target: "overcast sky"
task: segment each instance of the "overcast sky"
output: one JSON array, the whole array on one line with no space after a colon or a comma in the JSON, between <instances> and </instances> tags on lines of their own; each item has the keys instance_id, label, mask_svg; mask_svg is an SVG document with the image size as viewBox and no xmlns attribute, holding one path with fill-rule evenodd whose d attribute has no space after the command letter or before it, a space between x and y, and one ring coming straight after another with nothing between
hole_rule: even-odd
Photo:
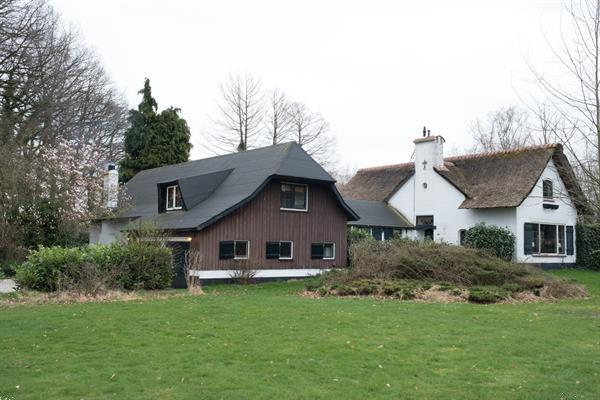
<instances>
[{"instance_id":1,"label":"overcast sky","mask_svg":"<svg viewBox=\"0 0 600 400\"><path fill-rule=\"evenodd\" d=\"M525 59L538 63L548 59L544 36L551 36L558 31L562 4L557 1L513 0L479 1L257 1L214 1L52 0L53 4L66 21L78 29L88 45L95 49L116 84L123 92L132 108L141 101L136 93L142 87L144 77L149 77L160 109L176 105L191 128L194 159L210 155L202 146L202 132L211 128L210 117L216 115L215 104L219 95L219 86L231 72L248 72L262 79L264 88L277 87L325 116L337 138L340 162L351 167L361 167L409 161L412 151L412 140L419 136L423 125L446 138L448 152L459 152L471 145L469 127L473 120L496 108L518 103L531 92L531 78Z\"/></svg>"}]
</instances>

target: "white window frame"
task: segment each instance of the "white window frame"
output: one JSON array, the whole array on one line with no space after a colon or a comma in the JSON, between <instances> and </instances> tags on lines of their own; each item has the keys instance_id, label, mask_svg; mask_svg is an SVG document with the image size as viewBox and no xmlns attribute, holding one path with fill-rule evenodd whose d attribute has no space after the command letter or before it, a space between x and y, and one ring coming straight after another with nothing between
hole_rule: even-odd
<instances>
[{"instance_id":1,"label":"white window frame","mask_svg":"<svg viewBox=\"0 0 600 400\"><path fill-rule=\"evenodd\" d=\"M172 185L166 187L166 210L168 211L181 210L183 206L175 206L176 204L176 199L178 187L178 185ZM172 195L173 207L169 207L169 201L170 193L169 193L173 188Z\"/></svg>"},{"instance_id":2,"label":"white window frame","mask_svg":"<svg viewBox=\"0 0 600 400\"><path fill-rule=\"evenodd\" d=\"M554 182L550 179L543 179L542 182L542 198L544 202L553 202L555 201L554 190ZM549 182L551 186L552 192L552 196L550 197L546 197L544 194L544 184L545 182Z\"/></svg>"},{"instance_id":3,"label":"white window frame","mask_svg":"<svg viewBox=\"0 0 600 400\"><path fill-rule=\"evenodd\" d=\"M293 260L294 254L294 242L292 241L279 241L280 246L281 248L281 243L290 243L291 245L291 256L289 257L281 257L281 249L280 251L280 255L278 259L281 260Z\"/></svg>"},{"instance_id":4,"label":"white window frame","mask_svg":"<svg viewBox=\"0 0 600 400\"><path fill-rule=\"evenodd\" d=\"M250 258L250 241L248 240L233 240L234 244L234 260L246 260ZM245 256L237 256L236 253L237 243L239 242L246 242L247 244L247 252Z\"/></svg>"},{"instance_id":5,"label":"white window frame","mask_svg":"<svg viewBox=\"0 0 600 400\"><path fill-rule=\"evenodd\" d=\"M304 186L306 188L305 193L305 208L303 209L280 207L280 210L285 211L306 212L308 211L309 193L309 189L307 184L290 182L281 182L281 186L286 185L300 186Z\"/></svg>"},{"instance_id":6,"label":"white window frame","mask_svg":"<svg viewBox=\"0 0 600 400\"><path fill-rule=\"evenodd\" d=\"M563 224L554 223L534 222L530 223L538 225L538 245L539 253L532 253L531 256L536 257L567 257L567 236L566 229L567 225ZM546 225L555 226L556 234L556 253L541 253L541 225ZM563 228L563 244L564 252L558 252L559 242L559 228L561 225Z\"/></svg>"},{"instance_id":7,"label":"white window frame","mask_svg":"<svg viewBox=\"0 0 600 400\"><path fill-rule=\"evenodd\" d=\"M335 260L336 250L335 242L324 242L323 245L323 260ZM325 249L324 249L326 245L332 245L332 250L333 257L329 258L326 258L325 255Z\"/></svg>"}]
</instances>

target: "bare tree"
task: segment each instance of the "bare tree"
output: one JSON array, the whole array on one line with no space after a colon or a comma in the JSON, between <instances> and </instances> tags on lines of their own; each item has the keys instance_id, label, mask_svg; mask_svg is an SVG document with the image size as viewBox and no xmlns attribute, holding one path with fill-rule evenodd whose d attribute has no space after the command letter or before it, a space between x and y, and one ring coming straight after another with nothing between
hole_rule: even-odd
<instances>
[{"instance_id":1,"label":"bare tree","mask_svg":"<svg viewBox=\"0 0 600 400\"><path fill-rule=\"evenodd\" d=\"M323 118L321 114L312 112L302 103L295 102L290 105L291 131L290 137L294 140L309 154L313 157L325 167L332 164L335 151L335 138L329 134L329 123Z\"/></svg>"},{"instance_id":2,"label":"bare tree","mask_svg":"<svg viewBox=\"0 0 600 400\"><path fill-rule=\"evenodd\" d=\"M274 89L269 93L265 119L266 133L270 144L274 145L285 141L289 139L292 120L290 112L290 102L286 94L282 91L278 89Z\"/></svg>"},{"instance_id":3,"label":"bare tree","mask_svg":"<svg viewBox=\"0 0 600 400\"><path fill-rule=\"evenodd\" d=\"M260 81L249 74L243 75L230 75L228 81L221 86L221 100L218 105L221 115L215 122L218 128L216 132L209 134L210 146L215 152L245 151L253 147L260 136L260 132L263 127L264 107L264 97Z\"/></svg>"},{"instance_id":4,"label":"bare tree","mask_svg":"<svg viewBox=\"0 0 600 400\"><path fill-rule=\"evenodd\" d=\"M554 122L549 127L553 134L564 147L581 181L582 186L595 210L596 217L600 219L600 32L600 0L571 2L565 9L565 15L567 19L567 29L563 30L561 25L560 38L556 44L546 40L553 55L553 64L557 64L561 70L558 75L547 74L529 62L529 67L546 98ZM538 112L538 118L548 120L543 112Z\"/></svg>"},{"instance_id":5,"label":"bare tree","mask_svg":"<svg viewBox=\"0 0 600 400\"><path fill-rule=\"evenodd\" d=\"M194 294L201 294L203 293L200 280L198 276L196 275L196 271L201 269L202 263L203 258L201 252L194 250L189 250L184 253L184 273L186 278L187 290Z\"/></svg>"},{"instance_id":6,"label":"bare tree","mask_svg":"<svg viewBox=\"0 0 600 400\"><path fill-rule=\"evenodd\" d=\"M477 119L474 123L472 129L472 134L475 141L475 150L480 151L488 151L503 150L520 147L524 146L531 143L532 139L528 131L528 113L524 110L518 108L514 106L509 106L489 113L485 120Z\"/></svg>"}]
</instances>

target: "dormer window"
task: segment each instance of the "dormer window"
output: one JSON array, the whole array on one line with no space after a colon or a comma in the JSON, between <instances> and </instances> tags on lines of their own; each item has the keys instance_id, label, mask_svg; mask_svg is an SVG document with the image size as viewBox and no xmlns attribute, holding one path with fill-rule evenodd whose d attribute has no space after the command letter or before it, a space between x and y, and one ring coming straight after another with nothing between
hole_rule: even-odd
<instances>
[{"instance_id":1,"label":"dormer window","mask_svg":"<svg viewBox=\"0 0 600 400\"><path fill-rule=\"evenodd\" d=\"M182 202L181 193L178 185L173 185L166 188L166 211L178 210L182 209Z\"/></svg>"},{"instance_id":2,"label":"dormer window","mask_svg":"<svg viewBox=\"0 0 600 400\"><path fill-rule=\"evenodd\" d=\"M307 211L308 197L308 189L307 185L301 184L281 183L281 201L280 206L281 210L303 211Z\"/></svg>"},{"instance_id":3,"label":"dormer window","mask_svg":"<svg viewBox=\"0 0 600 400\"><path fill-rule=\"evenodd\" d=\"M543 183L543 200L546 201L553 201L554 197L553 192L553 182L550 180L544 180Z\"/></svg>"}]
</instances>

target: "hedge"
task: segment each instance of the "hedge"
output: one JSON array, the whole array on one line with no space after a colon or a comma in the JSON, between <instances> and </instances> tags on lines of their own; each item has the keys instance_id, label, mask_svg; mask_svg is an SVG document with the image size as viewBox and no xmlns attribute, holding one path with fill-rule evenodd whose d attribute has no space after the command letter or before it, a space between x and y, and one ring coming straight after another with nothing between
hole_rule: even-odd
<instances>
[{"instance_id":1,"label":"hedge","mask_svg":"<svg viewBox=\"0 0 600 400\"><path fill-rule=\"evenodd\" d=\"M109 288L138 289L163 289L170 286L173 275L171 249L147 244L132 243L128 245L119 244L103 245L93 245L71 248L57 247L41 247L37 250L31 251L25 263L18 267L15 279L20 287L40 291L55 291L64 288L65 284L77 286L87 284L86 280L99 280L105 286Z\"/></svg>"},{"instance_id":2,"label":"hedge","mask_svg":"<svg viewBox=\"0 0 600 400\"><path fill-rule=\"evenodd\" d=\"M596 251L600 251L600 224L578 224L576 228L577 264L584 267L600 270L600 266L597 262L598 256L593 257L592 254Z\"/></svg>"},{"instance_id":3,"label":"hedge","mask_svg":"<svg viewBox=\"0 0 600 400\"><path fill-rule=\"evenodd\" d=\"M490 251L497 257L510 261L513 257L515 246L515 235L507 229L492 225L487 225L484 223L480 223L467 230L465 237L466 246L478 249L485 249Z\"/></svg>"}]
</instances>

